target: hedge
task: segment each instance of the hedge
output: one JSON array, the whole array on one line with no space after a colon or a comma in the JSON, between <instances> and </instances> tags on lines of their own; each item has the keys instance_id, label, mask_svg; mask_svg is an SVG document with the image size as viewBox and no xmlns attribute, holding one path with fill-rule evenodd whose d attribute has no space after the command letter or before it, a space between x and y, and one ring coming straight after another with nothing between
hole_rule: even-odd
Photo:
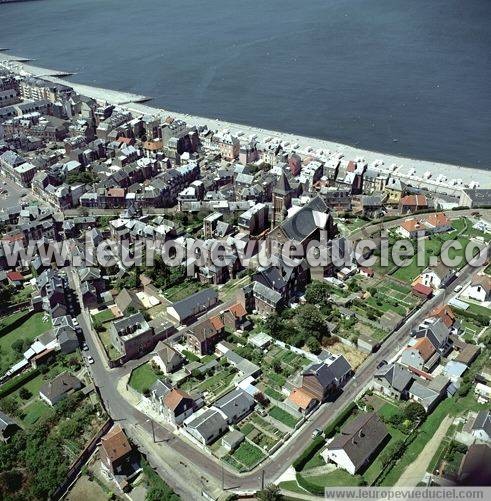
<instances>
[{"instance_id":1,"label":"hedge","mask_svg":"<svg viewBox=\"0 0 491 501\"><path fill-rule=\"evenodd\" d=\"M8 395L22 386L29 381L33 379L40 373L39 369L35 369L21 374L11 379L0 387L0 399Z\"/></svg>"},{"instance_id":2,"label":"hedge","mask_svg":"<svg viewBox=\"0 0 491 501\"><path fill-rule=\"evenodd\" d=\"M298 485L309 492L315 495L319 495L324 496L325 492L325 488L311 482L307 479L301 475L297 473L296 477Z\"/></svg>"},{"instance_id":3,"label":"hedge","mask_svg":"<svg viewBox=\"0 0 491 501\"><path fill-rule=\"evenodd\" d=\"M325 443L325 437L321 436L316 437L302 453L293 463L292 465L297 472L302 471L308 461L322 448Z\"/></svg>"},{"instance_id":4,"label":"hedge","mask_svg":"<svg viewBox=\"0 0 491 501\"><path fill-rule=\"evenodd\" d=\"M489 319L484 316L474 312L458 308L457 309L457 314L470 319L474 320L478 322L484 327L488 325L489 325Z\"/></svg>"},{"instance_id":5,"label":"hedge","mask_svg":"<svg viewBox=\"0 0 491 501\"><path fill-rule=\"evenodd\" d=\"M325 438L321 436L315 438L296 460L294 461L292 465L297 472L302 471L306 464L322 447L325 443ZM330 438L334 433L339 425L344 422L347 418L357 406L355 402L350 402L350 403L333 422L324 429L325 437Z\"/></svg>"},{"instance_id":6,"label":"hedge","mask_svg":"<svg viewBox=\"0 0 491 501\"><path fill-rule=\"evenodd\" d=\"M324 429L324 433L327 438L330 438L334 433L341 423L343 423L357 406L353 400L339 415L335 420Z\"/></svg>"}]
</instances>

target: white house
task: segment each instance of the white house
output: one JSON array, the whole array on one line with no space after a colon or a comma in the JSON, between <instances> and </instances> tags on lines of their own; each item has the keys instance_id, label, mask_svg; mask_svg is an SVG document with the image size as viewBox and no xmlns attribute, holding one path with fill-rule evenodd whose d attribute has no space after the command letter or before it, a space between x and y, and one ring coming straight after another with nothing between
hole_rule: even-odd
<instances>
[{"instance_id":1,"label":"white house","mask_svg":"<svg viewBox=\"0 0 491 501\"><path fill-rule=\"evenodd\" d=\"M482 302L491 300L491 278L487 275L476 275L473 279L471 283L466 292L467 296L472 299Z\"/></svg>"},{"instance_id":2,"label":"white house","mask_svg":"<svg viewBox=\"0 0 491 501\"><path fill-rule=\"evenodd\" d=\"M386 427L375 412L361 414L343 426L340 434L336 435L325 450L321 454L324 459L334 463L352 474L356 474L357 472L366 468L390 437Z\"/></svg>"},{"instance_id":3,"label":"white house","mask_svg":"<svg viewBox=\"0 0 491 501\"><path fill-rule=\"evenodd\" d=\"M445 287L452 281L455 276L455 270L449 268L442 263L439 263L438 265L431 267L425 269L420 276L420 283L428 287L435 289L437 289Z\"/></svg>"},{"instance_id":4,"label":"white house","mask_svg":"<svg viewBox=\"0 0 491 501\"><path fill-rule=\"evenodd\" d=\"M487 442L491 441L491 410L481 410L477 415L475 420L472 426L472 435L478 440Z\"/></svg>"}]
</instances>

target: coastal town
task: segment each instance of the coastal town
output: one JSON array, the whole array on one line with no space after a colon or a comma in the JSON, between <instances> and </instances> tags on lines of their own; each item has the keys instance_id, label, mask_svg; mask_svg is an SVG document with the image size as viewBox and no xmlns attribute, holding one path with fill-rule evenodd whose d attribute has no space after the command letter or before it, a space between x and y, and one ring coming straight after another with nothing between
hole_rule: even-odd
<instances>
[{"instance_id":1,"label":"coastal town","mask_svg":"<svg viewBox=\"0 0 491 501\"><path fill-rule=\"evenodd\" d=\"M491 238L491 189L483 182L426 170L421 176L385 162L307 146L238 126L225 128L134 104L117 103L80 94L72 86L4 67L0 71L0 407L0 498L5 499L254 499L314 499L333 486L483 486L491 483L491 265L488 258ZM416 250L403 265L390 256L384 263L382 247L394 252L402 239ZM125 249L128 259L113 250L107 263L91 259L89 248ZM295 243L299 257L293 260L273 247L273 243ZM227 248L225 264L218 265L211 249ZM316 241L323 259L312 262L308 252ZM450 244L454 244L455 265L443 258ZM368 241L375 247L358 252L355 245ZM144 259L135 262L142 245ZM175 249L170 257L161 249ZM61 257L52 249L67 250Z\"/></svg>"}]
</instances>

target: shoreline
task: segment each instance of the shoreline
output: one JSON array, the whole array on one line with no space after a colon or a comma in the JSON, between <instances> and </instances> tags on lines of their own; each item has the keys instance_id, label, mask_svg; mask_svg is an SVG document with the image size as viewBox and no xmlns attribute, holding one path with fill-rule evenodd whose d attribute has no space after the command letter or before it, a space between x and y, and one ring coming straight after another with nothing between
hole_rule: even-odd
<instances>
[{"instance_id":1,"label":"shoreline","mask_svg":"<svg viewBox=\"0 0 491 501\"><path fill-rule=\"evenodd\" d=\"M478 182L481 188L491 187L491 177L488 170L478 168L461 166L399 156L392 154L361 149L356 147L323 139L315 138L277 131L210 118L191 115L142 103L151 101L151 97L72 82L62 77L75 73L47 69L27 64L31 60L2 52L0 54L0 64L19 74L28 73L50 81L71 87L77 92L93 99L124 107L136 114L158 115L164 118L169 115L182 120L193 126L206 126L214 131L226 129L242 138L254 136L261 141L267 138L282 144L288 149L293 149L305 155L315 154L326 159L341 154L345 160L363 159L368 165L383 173L390 172L396 177L416 187L447 194L456 194L473 182ZM432 172L431 178L422 177L428 172ZM445 176L445 180L437 180L439 176ZM481 182L488 177L487 182Z\"/></svg>"}]
</instances>

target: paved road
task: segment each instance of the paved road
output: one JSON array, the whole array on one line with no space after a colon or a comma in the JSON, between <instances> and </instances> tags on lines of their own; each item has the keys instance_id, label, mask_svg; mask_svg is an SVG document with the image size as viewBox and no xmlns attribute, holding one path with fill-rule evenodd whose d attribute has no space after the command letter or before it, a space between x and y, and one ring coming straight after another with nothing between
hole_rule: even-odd
<instances>
[{"instance_id":1,"label":"paved road","mask_svg":"<svg viewBox=\"0 0 491 501\"><path fill-rule=\"evenodd\" d=\"M351 241L356 242L357 240L369 238L371 236L378 233L381 229L389 229L397 227L404 220L411 217L424 217L431 213L414 214L409 214L393 220L372 224L368 224L358 229L348 236ZM444 211L448 218L452 220L462 217L467 217L472 215L472 213L479 212L482 218L488 221L491 221L491 209L465 209L467 210L449 211ZM443 211L434 211L438 213Z\"/></svg>"},{"instance_id":2,"label":"paved road","mask_svg":"<svg viewBox=\"0 0 491 501\"><path fill-rule=\"evenodd\" d=\"M264 484L272 483L281 475L306 446L315 428L323 428L333 421L346 405L353 401L371 379L379 363L401 348L412 328L421 322L433 308L447 302L456 296L455 287L465 284L473 273L483 267L477 268L467 264L448 290L440 292L426 303L398 330L384 342L378 352L368 358L359 368L354 378L348 382L339 398L335 401L324 405L311 417L306 425L289 440L288 444L267 460L255 470L246 474L239 474L227 469L213 458L184 441L175 437L172 433L158 424L154 423L158 444L147 441L151 433L151 424L146 416L138 411L117 392L117 383L120 378L141 361L135 361L122 368L108 370L105 366L89 323L88 312L84 311L78 319L95 362L91 367L92 375L110 414L114 420L119 421L134 441L145 449L164 478L177 492L189 495L190 485L195 497L199 483L209 491L219 488L223 478L226 489L244 492L260 489L264 469ZM163 456L174 458L174 464L170 464ZM142 435L144 430L148 434L145 441ZM169 475L169 471L176 471L176 475Z\"/></svg>"}]
</instances>

